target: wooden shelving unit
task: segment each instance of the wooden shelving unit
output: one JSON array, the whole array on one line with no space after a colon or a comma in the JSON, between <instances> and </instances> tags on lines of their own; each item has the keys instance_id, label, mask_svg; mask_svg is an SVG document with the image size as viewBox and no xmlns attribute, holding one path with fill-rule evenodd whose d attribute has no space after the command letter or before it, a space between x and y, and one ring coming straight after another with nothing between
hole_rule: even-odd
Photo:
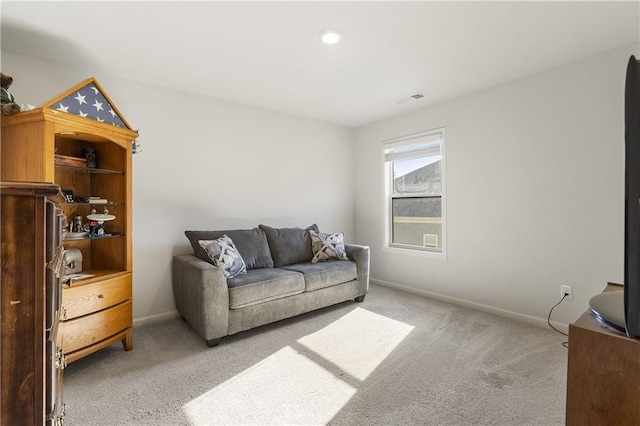
<instances>
[{"instance_id":1,"label":"wooden shelving unit","mask_svg":"<svg viewBox=\"0 0 640 426\"><path fill-rule=\"evenodd\" d=\"M99 196L110 201L106 206L115 219L104 223L105 232L114 235L62 241L65 249L76 248L80 250L83 262L82 273L92 275L87 279L72 281L63 286L62 304L58 337L69 363L121 339L125 351L132 348L132 144L138 135L127 123L94 79L87 79L38 108L2 118L2 128L0 174L2 180L56 183L63 190L71 190L77 196ZM89 85L98 89L108 104L103 106L118 114L120 126L62 111L55 107L76 93L80 92ZM55 154L81 158L85 149L94 149L98 156L98 168L77 167L55 164ZM70 224L77 215L85 221L93 207L100 214L106 205L72 202L66 202L60 206Z\"/></svg>"}]
</instances>

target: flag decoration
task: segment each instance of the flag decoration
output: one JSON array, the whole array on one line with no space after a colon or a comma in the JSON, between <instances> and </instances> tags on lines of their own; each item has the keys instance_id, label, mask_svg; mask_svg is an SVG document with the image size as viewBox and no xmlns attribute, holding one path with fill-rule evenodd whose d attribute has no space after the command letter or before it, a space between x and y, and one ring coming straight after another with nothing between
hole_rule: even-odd
<instances>
[{"instance_id":1,"label":"flag decoration","mask_svg":"<svg viewBox=\"0 0 640 426\"><path fill-rule=\"evenodd\" d=\"M58 111L73 114L84 117L107 123L124 128L128 128L118 113L95 83L92 81L60 100L49 106Z\"/></svg>"},{"instance_id":2,"label":"flag decoration","mask_svg":"<svg viewBox=\"0 0 640 426\"><path fill-rule=\"evenodd\" d=\"M79 83L39 106L45 108L61 113L66 113L85 118L91 119L125 129L133 130L127 121L114 104L95 78L91 77Z\"/></svg>"}]
</instances>

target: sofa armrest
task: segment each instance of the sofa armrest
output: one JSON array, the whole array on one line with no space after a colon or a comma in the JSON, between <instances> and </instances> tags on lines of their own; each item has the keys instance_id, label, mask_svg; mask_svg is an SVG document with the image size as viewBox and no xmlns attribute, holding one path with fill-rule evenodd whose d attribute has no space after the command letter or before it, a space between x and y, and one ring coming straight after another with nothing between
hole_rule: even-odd
<instances>
[{"instance_id":1,"label":"sofa armrest","mask_svg":"<svg viewBox=\"0 0 640 426\"><path fill-rule=\"evenodd\" d=\"M226 278L222 270L198 258L192 254L174 256L172 264L172 280L174 297L177 309L184 319L207 341L219 338L227 335L228 327L229 296Z\"/></svg>"},{"instance_id":2,"label":"sofa armrest","mask_svg":"<svg viewBox=\"0 0 640 426\"><path fill-rule=\"evenodd\" d=\"M370 248L367 246L352 244L345 244L346 252L348 258L356 263L357 269L357 273L359 296L367 295L369 284L370 255L369 257Z\"/></svg>"}]
</instances>

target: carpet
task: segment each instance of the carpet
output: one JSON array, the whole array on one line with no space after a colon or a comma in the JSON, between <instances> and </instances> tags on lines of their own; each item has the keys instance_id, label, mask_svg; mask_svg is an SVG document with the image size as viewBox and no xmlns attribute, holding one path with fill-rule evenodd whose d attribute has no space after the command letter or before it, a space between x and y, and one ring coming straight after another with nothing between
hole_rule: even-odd
<instances>
[{"instance_id":1,"label":"carpet","mask_svg":"<svg viewBox=\"0 0 640 426\"><path fill-rule=\"evenodd\" d=\"M268 425L559 425L564 424L567 350L562 346L563 337L553 331L384 287L373 286L363 303L348 302L224 338L218 347L210 348L184 321L177 319L134 328L132 352L123 352L121 344L113 345L70 364L65 371L64 392L67 425Z\"/></svg>"}]
</instances>

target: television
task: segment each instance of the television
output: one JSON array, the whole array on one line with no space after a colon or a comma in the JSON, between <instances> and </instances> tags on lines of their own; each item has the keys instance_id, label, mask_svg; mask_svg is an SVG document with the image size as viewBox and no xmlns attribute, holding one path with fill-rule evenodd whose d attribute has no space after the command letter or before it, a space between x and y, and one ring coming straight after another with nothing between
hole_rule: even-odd
<instances>
[{"instance_id":1,"label":"television","mask_svg":"<svg viewBox=\"0 0 640 426\"><path fill-rule=\"evenodd\" d=\"M592 298L589 302L590 308L603 321L625 332L630 338L640 337L640 253L639 249L640 213L640 61L636 60L635 56L631 56L627 65L625 92L625 221L624 244L624 286L622 291L603 293Z\"/></svg>"}]
</instances>

